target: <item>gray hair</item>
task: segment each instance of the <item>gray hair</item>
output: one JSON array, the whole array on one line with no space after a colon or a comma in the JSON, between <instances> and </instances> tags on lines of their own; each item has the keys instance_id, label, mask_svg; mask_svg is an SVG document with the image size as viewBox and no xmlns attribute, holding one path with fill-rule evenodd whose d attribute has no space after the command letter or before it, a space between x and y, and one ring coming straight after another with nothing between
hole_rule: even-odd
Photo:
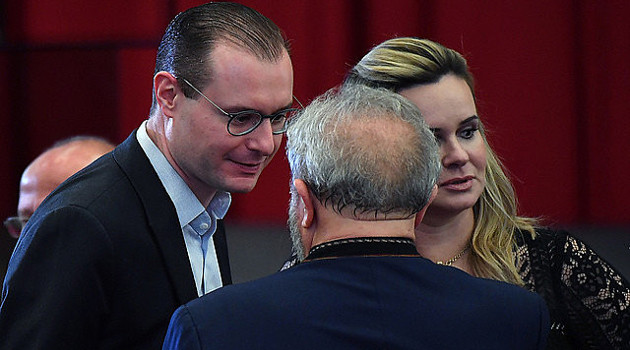
<instances>
[{"instance_id":1,"label":"gray hair","mask_svg":"<svg viewBox=\"0 0 630 350\"><path fill-rule=\"evenodd\" d=\"M427 204L440 172L440 165L438 147L433 135L426 125L418 108L400 95L381 89L375 89L361 85L348 84L338 90L331 90L316 99L288 124L286 150L293 178L302 179L316 198L325 206L329 206L340 214L345 207L352 210L353 215L366 214L370 215L400 213L410 216L419 211Z\"/></svg>"}]
</instances>

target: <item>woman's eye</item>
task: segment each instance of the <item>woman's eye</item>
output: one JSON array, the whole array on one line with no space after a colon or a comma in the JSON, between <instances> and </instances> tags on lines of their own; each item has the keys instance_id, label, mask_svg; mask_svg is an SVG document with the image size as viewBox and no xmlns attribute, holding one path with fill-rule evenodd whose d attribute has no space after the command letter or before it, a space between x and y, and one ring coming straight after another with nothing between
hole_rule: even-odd
<instances>
[{"instance_id":1,"label":"woman's eye","mask_svg":"<svg viewBox=\"0 0 630 350\"><path fill-rule=\"evenodd\" d=\"M460 132L460 137L464 138L465 139L470 139L474 136L475 132L479 129L475 128L467 128L469 129L465 129Z\"/></svg>"},{"instance_id":2,"label":"woman's eye","mask_svg":"<svg viewBox=\"0 0 630 350\"><path fill-rule=\"evenodd\" d=\"M441 141L441 137L438 131L436 130L431 130L435 139L438 143L438 145Z\"/></svg>"}]
</instances>

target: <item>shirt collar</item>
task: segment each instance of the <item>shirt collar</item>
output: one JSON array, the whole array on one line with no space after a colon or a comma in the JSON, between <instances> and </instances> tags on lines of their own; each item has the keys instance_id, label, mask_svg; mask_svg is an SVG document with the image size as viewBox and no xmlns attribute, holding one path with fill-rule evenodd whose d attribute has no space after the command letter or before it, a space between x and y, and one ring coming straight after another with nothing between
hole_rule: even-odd
<instances>
[{"instance_id":1,"label":"shirt collar","mask_svg":"<svg viewBox=\"0 0 630 350\"><path fill-rule=\"evenodd\" d=\"M348 238L330 241L312 247L305 261L310 261L314 260L338 257L361 256L419 256L413 240L405 237L358 237L354 238Z\"/></svg>"},{"instance_id":2,"label":"shirt collar","mask_svg":"<svg viewBox=\"0 0 630 350\"><path fill-rule=\"evenodd\" d=\"M217 191L210 203L208 207L208 211L212 213L217 219L223 219L225 216L230 206L231 202L231 196L229 192L221 191Z\"/></svg>"},{"instance_id":3,"label":"shirt collar","mask_svg":"<svg viewBox=\"0 0 630 350\"><path fill-rule=\"evenodd\" d=\"M137 130L137 140L149 159L158 176L175 207L181 228L192 221L206 210L188 186L149 137L146 128L146 119ZM217 191L210 203L208 207L209 212L218 219L222 219L226 214L231 203L231 196L229 192L221 191Z\"/></svg>"}]
</instances>

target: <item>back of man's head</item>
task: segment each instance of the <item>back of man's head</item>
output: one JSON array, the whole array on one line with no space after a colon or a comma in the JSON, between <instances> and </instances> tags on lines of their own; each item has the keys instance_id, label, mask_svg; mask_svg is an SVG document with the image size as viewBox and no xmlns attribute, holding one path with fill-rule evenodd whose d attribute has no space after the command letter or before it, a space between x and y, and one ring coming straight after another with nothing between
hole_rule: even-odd
<instances>
[{"instance_id":1,"label":"back of man's head","mask_svg":"<svg viewBox=\"0 0 630 350\"><path fill-rule=\"evenodd\" d=\"M313 194L323 205L339 213L350 213L355 216L373 216L393 214L410 216L421 210L429 201L440 171L438 147L433 135L424 122L420 112L415 105L399 95L391 92L354 85L348 85L339 90L332 90L318 98L301 112L290 124L287 133L287 155L294 179L302 179Z\"/></svg>"},{"instance_id":2,"label":"back of man's head","mask_svg":"<svg viewBox=\"0 0 630 350\"><path fill-rule=\"evenodd\" d=\"M268 18L251 8L237 3L225 2L211 2L187 10L178 14L169 24L158 48L154 75L161 71L169 72L177 78L186 97L194 97L197 93L187 85L182 83L181 79L185 78L194 86L202 88L213 78L208 63L212 61L212 51L218 43L230 43L263 61L275 62L283 56L284 52L289 50L289 46L280 28ZM151 109L152 115L157 107L155 97Z\"/></svg>"},{"instance_id":3,"label":"back of man's head","mask_svg":"<svg viewBox=\"0 0 630 350\"><path fill-rule=\"evenodd\" d=\"M102 138L90 136L76 136L58 142L41 154L27 166L22 175L20 183L18 210L19 217L24 220L28 219L46 196L60 184L72 175L114 148L113 144Z\"/></svg>"}]
</instances>

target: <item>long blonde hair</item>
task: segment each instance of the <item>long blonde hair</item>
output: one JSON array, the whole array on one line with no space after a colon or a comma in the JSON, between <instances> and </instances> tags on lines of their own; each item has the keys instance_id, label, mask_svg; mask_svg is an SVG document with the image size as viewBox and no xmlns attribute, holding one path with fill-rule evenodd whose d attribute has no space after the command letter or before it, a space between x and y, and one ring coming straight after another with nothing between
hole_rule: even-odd
<instances>
[{"instance_id":1,"label":"long blonde hair","mask_svg":"<svg viewBox=\"0 0 630 350\"><path fill-rule=\"evenodd\" d=\"M528 232L534 238L536 219L517 215L517 200L511 183L501 162L488 143L482 123L479 129L485 144L487 161L486 172L486 187L474 207L475 223L472 238L472 268L474 275L521 285L523 282L516 267L515 246L517 232ZM373 48L349 73L344 84L360 83L375 87L383 87L396 92L415 85L436 83L445 75L452 74L466 81L474 97L474 81L465 59L461 54L438 43L429 40L410 37L402 37L388 40Z\"/></svg>"}]
</instances>

